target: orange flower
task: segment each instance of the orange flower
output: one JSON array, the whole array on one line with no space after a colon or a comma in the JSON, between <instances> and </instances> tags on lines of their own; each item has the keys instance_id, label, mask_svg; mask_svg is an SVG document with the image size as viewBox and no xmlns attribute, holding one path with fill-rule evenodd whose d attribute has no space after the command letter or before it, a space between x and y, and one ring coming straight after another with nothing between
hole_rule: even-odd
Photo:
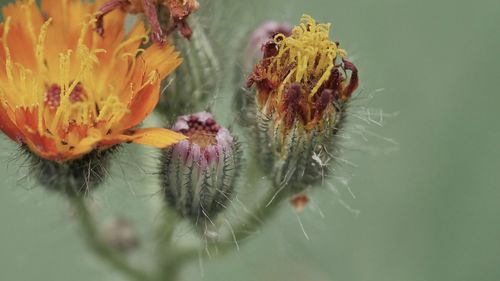
<instances>
[{"instance_id":1,"label":"orange flower","mask_svg":"<svg viewBox=\"0 0 500 281\"><path fill-rule=\"evenodd\" d=\"M118 10L109 14L104 23L107 29L106 36L102 37L93 32L98 3L84 3L72 0L43 0L41 9L31 0L7 5L3 10L5 20L0 26L0 129L13 140L26 145L30 151L43 158L59 162L79 158L95 149L105 149L123 142L132 142L162 148L184 139L183 135L161 128L133 129L151 113L159 100L160 82L180 64L181 60L172 46L153 45L145 50L140 48L141 43L148 38L142 22L137 22L127 35L124 30L125 13Z\"/></svg>"}]
</instances>

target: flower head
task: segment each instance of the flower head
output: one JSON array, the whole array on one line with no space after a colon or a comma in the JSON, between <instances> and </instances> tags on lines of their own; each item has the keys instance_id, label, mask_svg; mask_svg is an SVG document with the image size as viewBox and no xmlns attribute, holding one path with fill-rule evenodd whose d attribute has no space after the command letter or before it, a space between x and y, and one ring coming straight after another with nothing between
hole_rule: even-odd
<instances>
[{"instance_id":1,"label":"flower head","mask_svg":"<svg viewBox=\"0 0 500 281\"><path fill-rule=\"evenodd\" d=\"M301 123L306 129L311 129L324 119L325 112L334 110L333 104L347 101L350 96L357 86L357 71L352 63L346 60L347 53L334 42L329 39L330 24L319 24L309 16L303 15L300 25L293 28L291 35L278 34L263 46L263 59L255 68L253 73L248 80L248 86L256 84L257 90L257 104L260 110L266 114L277 113L276 117L282 121L284 130L289 130L296 121ZM347 69L353 72L348 84L346 80Z\"/></svg>"},{"instance_id":2,"label":"flower head","mask_svg":"<svg viewBox=\"0 0 500 281\"><path fill-rule=\"evenodd\" d=\"M264 170L270 174L276 187L281 188L287 186L294 192L299 192L323 178L323 170L314 159L320 159L318 155L328 155L330 151L335 149L335 136L344 119L345 106L358 84L358 75L356 67L346 59L347 55L346 51L339 48L339 44L329 39L330 24L319 24L309 16L304 15L299 25L294 27L290 35L278 34L262 46L263 58L255 67L247 82L249 86L255 85L256 91L255 101L256 139Z\"/></svg>"},{"instance_id":3,"label":"flower head","mask_svg":"<svg viewBox=\"0 0 500 281\"><path fill-rule=\"evenodd\" d=\"M108 30L106 36L100 38L93 30L98 3L94 4L71 0L42 0L41 9L32 1L21 1L6 6L3 11L5 20L0 26L1 45L0 50L0 129L12 139L25 145L31 152L44 159L61 162L79 158L96 149L105 149L123 142L132 142L162 148L182 140L183 136L170 130L157 128L139 129L134 128L148 116L158 102L160 82L180 64L181 60L171 46L160 47L155 45L141 50L140 45L148 37L142 23L137 22L127 35L124 31L125 12L116 10L103 21Z\"/></svg>"},{"instance_id":4,"label":"flower head","mask_svg":"<svg viewBox=\"0 0 500 281\"><path fill-rule=\"evenodd\" d=\"M168 203L182 215L197 223L201 223L213 219L229 202L234 190L234 182L237 176L240 159L239 147L237 142L226 128L222 127L216 123L211 114L204 112L182 116L178 118L172 129L184 134L189 138L169 148L164 153L161 171L163 186Z\"/></svg>"}]
</instances>

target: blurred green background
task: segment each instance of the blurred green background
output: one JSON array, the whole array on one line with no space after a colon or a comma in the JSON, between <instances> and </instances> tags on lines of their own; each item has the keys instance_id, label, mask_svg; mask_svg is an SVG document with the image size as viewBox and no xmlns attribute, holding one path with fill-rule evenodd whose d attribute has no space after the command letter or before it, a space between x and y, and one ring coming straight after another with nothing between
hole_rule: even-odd
<instances>
[{"instance_id":1,"label":"blurred green background","mask_svg":"<svg viewBox=\"0 0 500 281\"><path fill-rule=\"evenodd\" d=\"M236 253L187 267L184 280L229 281L281 280L294 281L315 281L332 280L355 281L500 280L500 149L499 102L500 0L464 1L395 1L354 0L350 1L316 0L228 1L227 5L235 6L225 19L227 26L245 24L242 18L256 21L270 18L297 22L302 13L309 13L319 21L333 22L334 36L354 57L361 74L363 93L367 94L379 88L385 88L366 106L383 109L385 113L399 112L398 116L387 119L383 128L370 128L379 135L396 140L400 145L388 145L397 151L385 153L386 142L366 143L371 149L347 149L344 156L358 166L347 169L352 175L349 184L356 198L351 197L344 185L338 185L342 197L326 190L316 192L313 197L325 217L317 209L309 208L299 216L310 239L306 238L292 209L287 206L259 233ZM58 281L121 280L119 276L110 275L107 267L96 262L82 244L61 199L28 182L17 169L22 161L15 161L15 145L1 137L0 192L0 281ZM144 225L153 223L156 218L141 206L151 198L146 193L136 192L153 167L143 167L147 172L141 172L131 163L125 162L137 152L129 148L113 170L114 176L109 186L99 194L101 208L110 214L124 209Z\"/></svg>"}]
</instances>

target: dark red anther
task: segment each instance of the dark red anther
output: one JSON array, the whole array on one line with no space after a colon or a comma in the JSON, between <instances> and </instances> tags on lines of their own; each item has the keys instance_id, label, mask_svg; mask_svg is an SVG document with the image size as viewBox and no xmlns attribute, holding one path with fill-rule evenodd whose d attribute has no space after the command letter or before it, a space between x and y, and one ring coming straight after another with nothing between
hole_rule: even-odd
<instances>
[{"instance_id":1,"label":"dark red anther","mask_svg":"<svg viewBox=\"0 0 500 281\"><path fill-rule=\"evenodd\" d=\"M323 112L328 106L328 105L332 103L333 99L333 90L329 89L326 89L322 91L316 105L316 113L319 117Z\"/></svg>"},{"instance_id":2,"label":"dark red anther","mask_svg":"<svg viewBox=\"0 0 500 281\"><path fill-rule=\"evenodd\" d=\"M188 121L193 122L197 122L198 121L198 117L194 115L192 115L190 116Z\"/></svg>"},{"instance_id":3,"label":"dark red anther","mask_svg":"<svg viewBox=\"0 0 500 281\"><path fill-rule=\"evenodd\" d=\"M285 114L284 116L285 124L286 128L291 128L294 122L297 115L301 113L300 106L300 101L302 97L302 90L300 84L294 83L288 87L284 93L284 100L283 109Z\"/></svg>"},{"instance_id":4,"label":"dark red anther","mask_svg":"<svg viewBox=\"0 0 500 281\"><path fill-rule=\"evenodd\" d=\"M344 68L346 70L350 70L351 72L351 77L350 77L348 86L347 86L342 95L343 100L347 100L357 88L359 83L358 71L355 65L347 60L343 58Z\"/></svg>"},{"instance_id":5,"label":"dark red anther","mask_svg":"<svg viewBox=\"0 0 500 281\"><path fill-rule=\"evenodd\" d=\"M212 125L211 128L212 132L217 133L220 129L221 128L220 125L216 124Z\"/></svg>"},{"instance_id":6,"label":"dark red anther","mask_svg":"<svg viewBox=\"0 0 500 281\"><path fill-rule=\"evenodd\" d=\"M81 83L78 83L70 94L69 97L69 98L72 103L79 102L84 100L86 96L84 90L83 85L82 87Z\"/></svg>"},{"instance_id":7,"label":"dark red anther","mask_svg":"<svg viewBox=\"0 0 500 281\"><path fill-rule=\"evenodd\" d=\"M284 100L285 106L289 108L298 105L299 101L301 97L301 85L297 83L292 83L287 89L284 94Z\"/></svg>"},{"instance_id":8,"label":"dark red anther","mask_svg":"<svg viewBox=\"0 0 500 281\"><path fill-rule=\"evenodd\" d=\"M47 90L45 98L45 104L51 109L56 109L60 104L61 87L60 86L56 84L52 84Z\"/></svg>"},{"instance_id":9,"label":"dark red anther","mask_svg":"<svg viewBox=\"0 0 500 281\"><path fill-rule=\"evenodd\" d=\"M278 53L278 49L277 45L274 41L270 40L262 45L261 50L262 50L263 56L264 59L276 56Z\"/></svg>"},{"instance_id":10,"label":"dark red anther","mask_svg":"<svg viewBox=\"0 0 500 281\"><path fill-rule=\"evenodd\" d=\"M334 68L332 71L330 76L327 82L325 82L325 88L327 89L331 89L334 93L338 93L337 92L341 83L344 79L343 75L341 73L338 68Z\"/></svg>"},{"instance_id":11,"label":"dark red anther","mask_svg":"<svg viewBox=\"0 0 500 281\"><path fill-rule=\"evenodd\" d=\"M183 20L179 23L179 33L185 38L190 39L192 35L193 31L192 30L186 22L187 21Z\"/></svg>"},{"instance_id":12,"label":"dark red anther","mask_svg":"<svg viewBox=\"0 0 500 281\"><path fill-rule=\"evenodd\" d=\"M216 123L214 119L210 118L208 118L207 120L206 118L205 125L209 127L210 127Z\"/></svg>"}]
</instances>

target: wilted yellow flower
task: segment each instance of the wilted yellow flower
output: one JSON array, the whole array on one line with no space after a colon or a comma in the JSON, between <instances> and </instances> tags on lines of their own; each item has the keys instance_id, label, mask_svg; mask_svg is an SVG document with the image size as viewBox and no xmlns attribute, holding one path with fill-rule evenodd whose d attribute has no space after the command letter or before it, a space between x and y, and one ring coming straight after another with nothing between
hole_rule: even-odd
<instances>
[{"instance_id":1,"label":"wilted yellow flower","mask_svg":"<svg viewBox=\"0 0 500 281\"><path fill-rule=\"evenodd\" d=\"M132 142L162 148L182 140L183 136L169 130L157 128L135 129L154 108L158 101L160 92L160 82L180 64L181 60L172 46L153 46L141 50L140 45L148 37L142 22L137 22L127 35L124 30L125 13L119 10L112 12L104 21L107 31L106 36L102 37L94 33L95 16L99 3L84 3L72 0L41 0L41 9L32 1L20 1L3 7L4 21L0 26L0 129L12 139L27 146L30 151L45 159L61 162L78 158L98 148L104 149L123 142Z\"/></svg>"},{"instance_id":2,"label":"wilted yellow flower","mask_svg":"<svg viewBox=\"0 0 500 281\"><path fill-rule=\"evenodd\" d=\"M257 90L257 105L262 113L267 115L277 113L275 117L284 121L284 129L289 129L297 121L301 122L306 129L312 129L323 119L325 111L334 110L333 105L347 101L358 84L358 75L355 66L346 60L347 52L338 47L338 43L334 42L329 39L330 24L320 24L307 15L303 15L299 25L293 28L291 35L278 34L263 46L263 59L255 68L248 81L249 86L256 84ZM347 81L347 70L351 71L351 78Z\"/></svg>"},{"instance_id":3,"label":"wilted yellow flower","mask_svg":"<svg viewBox=\"0 0 500 281\"><path fill-rule=\"evenodd\" d=\"M255 103L255 137L263 169L273 180L274 185L280 190L286 188L293 193L297 193L320 182L325 175L323 166L328 162L327 157L338 148L336 136L345 119L345 109L351 95L358 86L358 72L355 66L346 59L346 51L340 48L338 43L329 39L330 24L320 24L309 16L303 15L299 25L294 27L290 35L278 34L262 46L263 58L255 67L253 72L248 79L248 86L255 85L256 90ZM304 198L298 197L298 207L307 202Z\"/></svg>"}]
</instances>

